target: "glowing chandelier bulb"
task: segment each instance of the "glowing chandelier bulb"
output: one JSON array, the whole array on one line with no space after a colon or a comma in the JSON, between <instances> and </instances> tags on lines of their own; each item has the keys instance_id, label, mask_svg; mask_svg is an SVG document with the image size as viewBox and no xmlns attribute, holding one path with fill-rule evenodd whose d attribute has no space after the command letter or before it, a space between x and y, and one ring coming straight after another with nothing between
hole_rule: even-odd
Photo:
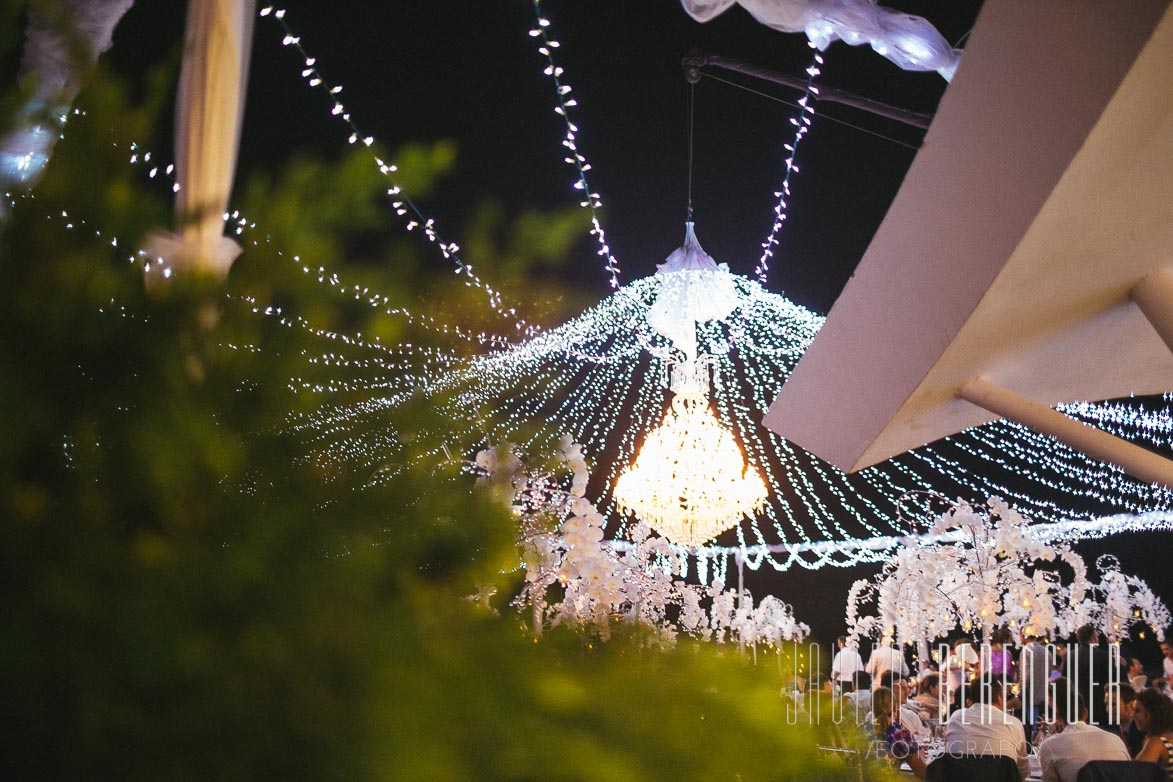
<instances>
[{"instance_id":1,"label":"glowing chandelier bulb","mask_svg":"<svg viewBox=\"0 0 1173 782\"><path fill-rule=\"evenodd\" d=\"M721 425L703 393L693 388L677 394L659 426L648 433L633 465L620 475L615 485L614 498L619 509L635 515L672 542L691 547L702 545L739 522L742 516L751 517L762 509L767 495L766 486L757 472L748 466L741 449L730 431Z\"/></svg>"}]
</instances>

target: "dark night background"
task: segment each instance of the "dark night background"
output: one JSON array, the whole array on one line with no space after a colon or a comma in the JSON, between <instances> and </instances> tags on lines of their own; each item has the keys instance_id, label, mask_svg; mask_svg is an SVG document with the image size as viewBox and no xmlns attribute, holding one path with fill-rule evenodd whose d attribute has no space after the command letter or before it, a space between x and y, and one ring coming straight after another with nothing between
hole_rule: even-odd
<instances>
[{"instance_id":1,"label":"dark night background","mask_svg":"<svg viewBox=\"0 0 1173 782\"><path fill-rule=\"evenodd\" d=\"M423 207L442 226L460 226L459 216L482 195L493 194L515 211L529 205L574 203L572 171L562 163L562 120L553 113L553 92L528 31L534 24L533 6L524 0L490 2L332 3L302 1L286 3L287 20L328 80L345 86L343 97L359 126L391 148L412 140L454 139L459 146L457 171ZM797 76L811 58L804 37L769 31L737 8L705 26L691 21L675 0L551 0L543 5L561 46L556 55L576 98L580 148L593 165L589 182L605 203L605 226L625 282L650 273L682 238L687 176L686 91L680 60L691 51L720 55ZM825 105L800 150L790 213L772 264L770 288L819 313L827 313L862 255L910 165L922 131L838 105ZM773 193L780 184L793 107L705 78L696 89L694 197L698 235L708 252L737 272L751 274L772 221ZM306 88L294 50L280 46L281 33L272 19L257 19L238 182L254 171L275 169L298 151L328 157L344 149L347 134L330 115L323 95ZM870 50L837 43L827 53L822 83L906 108L932 113L947 84L937 74L903 72ZM828 641L843 630L843 606L850 582L877 572L875 567L747 574L747 584L759 597L771 591L791 603L819 640ZM126 15L104 60L116 71L133 76L151 64L178 58L185 4L140 2ZM1146 533L1078 544L1089 560L1107 551L1118 555L1125 569L1146 579L1166 600L1173 598L1166 533ZM955 44L970 31L982 3L977 0L899 0L899 10L925 16ZM606 277L587 236L577 247L574 281L606 296ZM790 102L797 93L741 76L717 74ZM527 304L522 291L505 291L524 313ZM828 120L828 116L858 125L871 134Z\"/></svg>"}]
</instances>

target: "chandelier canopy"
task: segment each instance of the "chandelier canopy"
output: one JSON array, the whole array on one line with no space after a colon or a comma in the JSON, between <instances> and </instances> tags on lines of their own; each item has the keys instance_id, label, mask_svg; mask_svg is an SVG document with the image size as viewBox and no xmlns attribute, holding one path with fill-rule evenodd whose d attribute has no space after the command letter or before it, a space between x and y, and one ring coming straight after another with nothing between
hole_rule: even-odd
<instances>
[{"instance_id":1,"label":"chandelier canopy","mask_svg":"<svg viewBox=\"0 0 1173 782\"><path fill-rule=\"evenodd\" d=\"M614 497L619 509L635 515L672 542L691 547L701 545L738 523L742 516L751 517L763 507L768 492L760 475L748 466L741 449L731 431L722 426L709 405L701 380L707 380L707 368L689 360L673 371L673 386L676 396L660 425L648 433L633 464L620 475L615 485Z\"/></svg>"}]
</instances>

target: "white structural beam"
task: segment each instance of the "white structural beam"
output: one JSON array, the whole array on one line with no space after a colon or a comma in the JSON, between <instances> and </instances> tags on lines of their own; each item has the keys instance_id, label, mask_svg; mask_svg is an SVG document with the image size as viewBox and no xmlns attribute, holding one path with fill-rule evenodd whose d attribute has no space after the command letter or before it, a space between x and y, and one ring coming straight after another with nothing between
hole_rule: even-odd
<instances>
[{"instance_id":1,"label":"white structural beam","mask_svg":"<svg viewBox=\"0 0 1173 782\"><path fill-rule=\"evenodd\" d=\"M1131 297L1164 341L1168 348L1173 352L1173 270L1163 269L1150 274L1131 291Z\"/></svg>"},{"instance_id":2,"label":"white structural beam","mask_svg":"<svg viewBox=\"0 0 1173 782\"><path fill-rule=\"evenodd\" d=\"M1069 417L1035 401L981 378L975 378L962 385L957 392L957 396L1003 418L1011 420L1054 438L1098 460L1115 464L1146 483L1157 483L1173 489L1173 461L1132 443Z\"/></svg>"}]
</instances>

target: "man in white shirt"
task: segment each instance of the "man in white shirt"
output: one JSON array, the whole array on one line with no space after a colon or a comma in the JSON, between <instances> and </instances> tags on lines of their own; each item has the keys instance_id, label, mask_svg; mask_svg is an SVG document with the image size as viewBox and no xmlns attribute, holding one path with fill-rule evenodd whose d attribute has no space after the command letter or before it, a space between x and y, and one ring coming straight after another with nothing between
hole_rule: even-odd
<instances>
[{"instance_id":1,"label":"man in white shirt","mask_svg":"<svg viewBox=\"0 0 1173 782\"><path fill-rule=\"evenodd\" d=\"M901 677L908 677L909 670L904 658L903 650L892 645L892 639L885 638L872 652L867 664L865 670L872 678L874 686L880 686L879 681L883 674L889 671L894 671Z\"/></svg>"},{"instance_id":2,"label":"man in white shirt","mask_svg":"<svg viewBox=\"0 0 1173 782\"><path fill-rule=\"evenodd\" d=\"M1173 684L1173 646L1167 640L1160 643L1160 648L1163 655L1163 671L1165 679L1168 683Z\"/></svg>"},{"instance_id":3,"label":"man in white shirt","mask_svg":"<svg viewBox=\"0 0 1173 782\"><path fill-rule=\"evenodd\" d=\"M1073 692L1071 698L1060 697L1055 700L1056 727L1060 732L1044 740L1040 746L1039 757L1043 782L1075 782L1079 772L1086 763L1095 760L1131 760L1127 750L1119 736L1086 723L1087 711L1079 694Z\"/></svg>"},{"instance_id":4,"label":"man in white shirt","mask_svg":"<svg viewBox=\"0 0 1173 782\"><path fill-rule=\"evenodd\" d=\"M951 701L957 689L961 686L963 679L967 679L969 670L979 663L979 658L977 653L966 638L961 638L954 641L952 653L947 657L945 664L945 671L947 679L946 698Z\"/></svg>"},{"instance_id":5,"label":"man in white shirt","mask_svg":"<svg viewBox=\"0 0 1173 782\"><path fill-rule=\"evenodd\" d=\"M1002 676L986 674L973 688L967 687L967 694L971 694L975 701L972 706L954 712L946 723L944 733L945 752L953 756L976 755L1000 755L1010 757L1015 762L1023 779L1029 776L1030 768L1027 758L1028 748L1023 724L1018 718L1002 710L1005 703Z\"/></svg>"},{"instance_id":6,"label":"man in white shirt","mask_svg":"<svg viewBox=\"0 0 1173 782\"><path fill-rule=\"evenodd\" d=\"M832 682L843 691L847 689L843 685L854 681L854 673L865 670L863 660L854 645L848 645L846 636L840 636L837 640L837 651L832 661L831 678Z\"/></svg>"},{"instance_id":7,"label":"man in white shirt","mask_svg":"<svg viewBox=\"0 0 1173 782\"><path fill-rule=\"evenodd\" d=\"M835 656L830 663L830 679L840 692L847 692L849 688L844 686L855 680L855 673L863 670L863 660L854 645L847 646L847 635L840 635L839 640L834 641L839 650L835 652Z\"/></svg>"}]
</instances>

